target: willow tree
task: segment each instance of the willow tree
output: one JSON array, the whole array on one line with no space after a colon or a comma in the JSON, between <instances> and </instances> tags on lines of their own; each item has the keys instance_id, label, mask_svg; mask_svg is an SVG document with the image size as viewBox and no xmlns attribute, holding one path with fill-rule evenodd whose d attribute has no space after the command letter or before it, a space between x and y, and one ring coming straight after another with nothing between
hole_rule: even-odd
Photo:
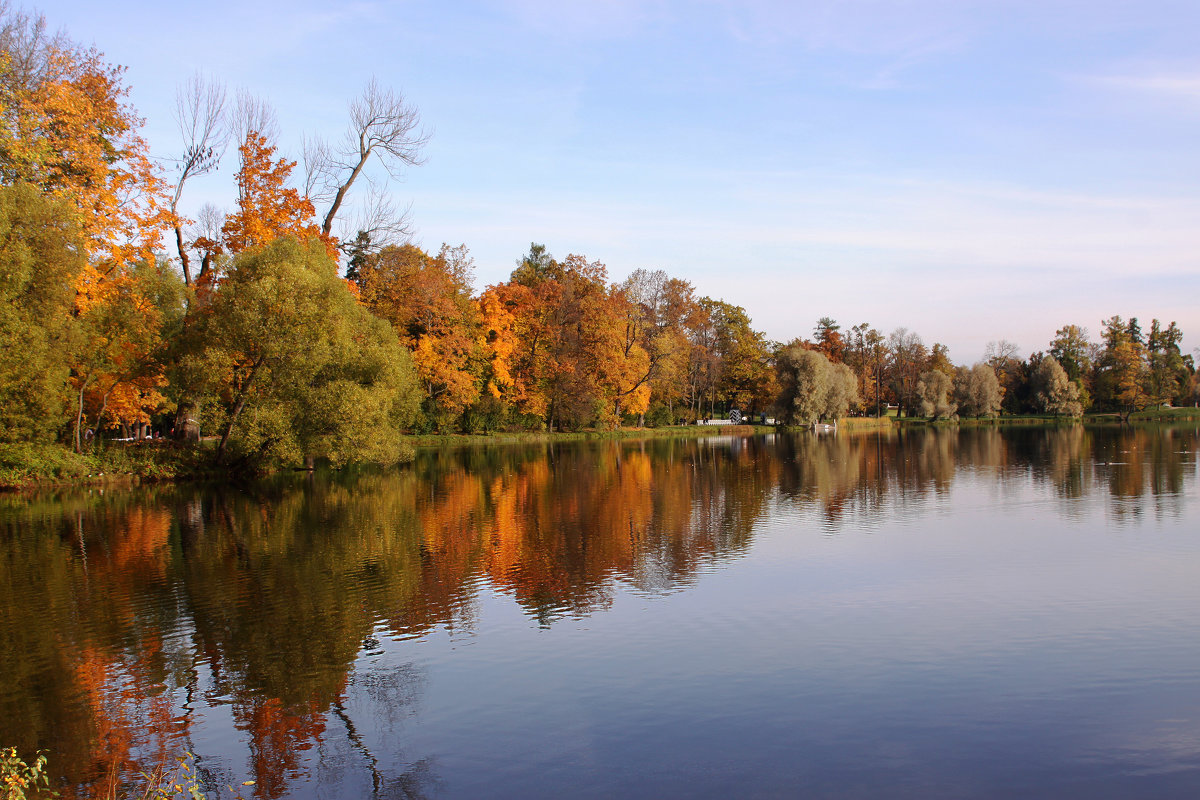
<instances>
[{"instance_id":1,"label":"willow tree","mask_svg":"<svg viewBox=\"0 0 1200 800\"><path fill-rule=\"evenodd\" d=\"M1041 359L1032 376L1035 399L1040 409L1045 412L1057 416L1081 417L1083 412L1079 386L1069 378L1068 374L1053 356L1047 355Z\"/></svg>"},{"instance_id":2,"label":"willow tree","mask_svg":"<svg viewBox=\"0 0 1200 800\"><path fill-rule=\"evenodd\" d=\"M338 268L318 238L303 241L289 237L249 249L237 256L219 285L206 318L206 362L214 367L212 389L222 399L223 417L217 461L228 460L231 453L247 464L263 462L293 463L325 456L338 463L354 460L394 461L400 453L399 432L413 421L420 401L412 361L389 324L360 305L336 272Z\"/></svg>"},{"instance_id":3,"label":"willow tree","mask_svg":"<svg viewBox=\"0 0 1200 800\"><path fill-rule=\"evenodd\" d=\"M980 362L970 368L958 367L954 380L954 398L961 413L966 416L983 417L995 416L1000 411L1002 400L1002 393L999 381L993 368L986 363Z\"/></svg>"},{"instance_id":4,"label":"willow tree","mask_svg":"<svg viewBox=\"0 0 1200 800\"><path fill-rule=\"evenodd\" d=\"M921 374L916 385L916 396L919 402L922 415L929 417L934 420L951 417L956 413L957 404L952 401L951 396L953 385L951 378L940 370L932 369Z\"/></svg>"},{"instance_id":5,"label":"willow tree","mask_svg":"<svg viewBox=\"0 0 1200 800\"><path fill-rule=\"evenodd\" d=\"M775 405L785 423L810 425L822 419L836 419L845 415L850 407L858 402L857 379L852 370L844 364L831 362L822 352L806 349L800 342L793 342L778 353L776 359L777 379L781 390Z\"/></svg>"}]
</instances>

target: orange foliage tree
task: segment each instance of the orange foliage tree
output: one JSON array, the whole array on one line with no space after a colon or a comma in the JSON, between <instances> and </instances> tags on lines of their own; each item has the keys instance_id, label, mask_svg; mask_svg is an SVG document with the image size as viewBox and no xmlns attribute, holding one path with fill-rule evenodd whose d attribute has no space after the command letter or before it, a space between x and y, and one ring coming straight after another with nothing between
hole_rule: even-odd
<instances>
[{"instance_id":1,"label":"orange foliage tree","mask_svg":"<svg viewBox=\"0 0 1200 800\"><path fill-rule=\"evenodd\" d=\"M481 309L471 298L473 262L464 246L454 247L443 245L437 256L430 256L415 245L407 244L399 247L388 247L370 258L358 271L357 282L362 302L376 314L390 321L410 351L430 408L439 425L457 416L480 396L479 370L481 366L480 339Z\"/></svg>"},{"instance_id":2,"label":"orange foliage tree","mask_svg":"<svg viewBox=\"0 0 1200 800\"><path fill-rule=\"evenodd\" d=\"M48 41L43 34L44 22L4 12L11 34L0 53L0 181L33 186L48 197L60 199L74 212L86 252L86 262L75 278L76 299L72 317L80 333L68 340L78 345L69 356L73 363L73 388L77 391L76 446L83 417L98 412L95 404L85 409L89 386L110 385L99 395L107 397L135 373L155 384L152 349L142 345L147 334L160 340L156 315L143 316L132 326L112 323L126 316L132 295L143 295L131 305L144 308L141 268L158 269L154 253L166 218L163 185L139 131L142 123L127 101L128 89L122 84L123 69L105 63L98 50L79 47L60 36ZM126 397L137 416L156 405L159 398L148 396L143 404Z\"/></svg>"},{"instance_id":3,"label":"orange foliage tree","mask_svg":"<svg viewBox=\"0 0 1200 800\"><path fill-rule=\"evenodd\" d=\"M519 413L540 417L550 429L590 424L617 425L623 413L643 413L648 405L653 362L630 323L636 309L621 290L608 284L606 267L575 254L558 263L536 244L508 283L489 287L478 300L483 318L486 367L484 376L489 392L511 403Z\"/></svg>"},{"instance_id":4,"label":"orange foliage tree","mask_svg":"<svg viewBox=\"0 0 1200 800\"><path fill-rule=\"evenodd\" d=\"M249 131L239 149L241 165L236 177L238 191L237 210L227 218L223 227L224 243L229 253L235 254L253 246L264 245L277 238L291 236L301 239L317 238L323 242L331 257L335 257L337 241L333 237L323 233L315 221L315 211L312 201L286 185L297 162L274 158L276 148L270 144L265 136L256 131Z\"/></svg>"}]
</instances>

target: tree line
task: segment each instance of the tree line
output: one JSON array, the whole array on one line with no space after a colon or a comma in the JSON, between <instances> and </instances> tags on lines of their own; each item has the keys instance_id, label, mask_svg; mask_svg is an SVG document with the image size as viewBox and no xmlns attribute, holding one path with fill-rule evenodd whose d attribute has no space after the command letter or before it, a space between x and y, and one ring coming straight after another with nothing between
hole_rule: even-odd
<instances>
[{"instance_id":1,"label":"tree line","mask_svg":"<svg viewBox=\"0 0 1200 800\"><path fill-rule=\"evenodd\" d=\"M42 17L0 8L0 442L62 442L81 452L107 436L155 431L185 439L212 436L218 462L389 459L399 453L401 433L662 425L725 415L732 408L796 423L897 409L903 414L939 417L1037 411L1076 417L1089 408L1127 412L1156 403L1195 403L1197 388L1193 358L1180 352L1181 333L1175 323L1104 320L1099 344L1075 324L1060 328L1046 350L1022 359L1009 342L994 342L983 362L968 367L951 364L946 348L902 327L886 335L865 323L844 330L832 318L819 319L811 337L776 344L755 329L746 309L698 293L692 283L659 270L638 270L621 282L610 280L604 264L577 253L558 259L539 243L518 259L508 281L475 290L473 261L465 245L428 252L410 242L407 214L387 201L386 180L419 163L426 137L417 110L398 93L372 82L350 106L344 140L306 140L301 164L278 154L278 123L266 102L196 76L177 93L178 150L170 160L152 158L122 73L98 51L49 32ZM226 211L205 205L192 220L182 212L190 180L216 169L228 150L236 151L236 206Z\"/></svg>"}]
</instances>

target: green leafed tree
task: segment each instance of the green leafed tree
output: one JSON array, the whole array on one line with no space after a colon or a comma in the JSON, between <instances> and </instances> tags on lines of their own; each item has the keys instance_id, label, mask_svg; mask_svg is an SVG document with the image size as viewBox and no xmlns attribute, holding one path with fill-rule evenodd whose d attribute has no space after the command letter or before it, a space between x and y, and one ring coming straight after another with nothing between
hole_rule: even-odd
<instances>
[{"instance_id":1,"label":"green leafed tree","mask_svg":"<svg viewBox=\"0 0 1200 800\"><path fill-rule=\"evenodd\" d=\"M75 321L71 312L75 294L73 285L85 262L82 237L66 202L52 199L31 186L18 184L0 187L0 441L47 440L64 424L67 405L66 381L71 367Z\"/></svg>"},{"instance_id":2,"label":"green leafed tree","mask_svg":"<svg viewBox=\"0 0 1200 800\"><path fill-rule=\"evenodd\" d=\"M399 431L412 423L419 407L420 394L411 359L388 322L375 317L355 301L321 243L284 238L240 254L220 284L207 319L209 348L203 361L217 371L211 385L221 401L223 414L218 460L235 458L247 464L293 463L324 456L339 464L348 461L393 461L400 455Z\"/></svg>"},{"instance_id":3,"label":"green leafed tree","mask_svg":"<svg viewBox=\"0 0 1200 800\"><path fill-rule=\"evenodd\" d=\"M1147 392L1152 403L1170 403L1185 397L1191 373L1187 360L1181 353L1182 332L1174 321L1164 328L1158 319L1153 319L1150 332L1147 338Z\"/></svg>"},{"instance_id":4,"label":"green leafed tree","mask_svg":"<svg viewBox=\"0 0 1200 800\"><path fill-rule=\"evenodd\" d=\"M1092 366L1091 359L1092 348L1087 328L1075 325L1067 325L1056 331L1055 337L1050 344L1049 355L1053 356L1066 372L1070 380L1077 381L1089 374Z\"/></svg>"}]
</instances>

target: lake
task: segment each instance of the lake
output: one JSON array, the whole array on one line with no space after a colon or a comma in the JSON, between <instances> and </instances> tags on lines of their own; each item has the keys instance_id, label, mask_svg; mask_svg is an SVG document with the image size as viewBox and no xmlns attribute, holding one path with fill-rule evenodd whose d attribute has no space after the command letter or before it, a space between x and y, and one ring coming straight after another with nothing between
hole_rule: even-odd
<instances>
[{"instance_id":1,"label":"lake","mask_svg":"<svg viewBox=\"0 0 1200 800\"><path fill-rule=\"evenodd\" d=\"M245 797L648 798L679 797L1147 798L1200 796L1200 431L1196 427L944 428L880 433L612 441L427 450L405 467L286 476L250 487L164 486L0 496L0 745L43 751L63 796L89 797L158 763L190 752L208 788L232 786Z\"/></svg>"}]
</instances>

